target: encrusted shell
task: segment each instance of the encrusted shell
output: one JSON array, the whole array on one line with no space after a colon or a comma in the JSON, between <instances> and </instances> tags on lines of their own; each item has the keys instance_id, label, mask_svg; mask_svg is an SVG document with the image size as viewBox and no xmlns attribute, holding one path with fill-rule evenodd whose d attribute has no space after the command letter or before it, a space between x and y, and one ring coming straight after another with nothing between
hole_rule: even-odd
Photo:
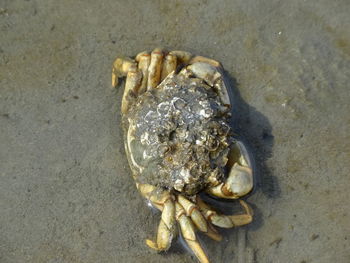
<instances>
[{"instance_id":1,"label":"encrusted shell","mask_svg":"<svg viewBox=\"0 0 350 263\"><path fill-rule=\"evenodd\" d=\"M128 129L130 157L135 179L142 183L147 183L168 189L173 189L188 195L192 195L211 185L216 185L224 178L229 146L233 139L228 121L227 111L224 104L215 90L200 79L171 74L156 88L146 92L136 99L130 110L124 117L127 124L133 127L125 127Z\"/></svg>"}]
</instances>

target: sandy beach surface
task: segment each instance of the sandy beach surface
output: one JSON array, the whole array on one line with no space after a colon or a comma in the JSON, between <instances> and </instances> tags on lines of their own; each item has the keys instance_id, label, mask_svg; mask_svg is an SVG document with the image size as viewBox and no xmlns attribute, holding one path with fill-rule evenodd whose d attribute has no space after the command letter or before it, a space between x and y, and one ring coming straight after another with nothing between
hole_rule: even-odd
<instances>
[{"instance_id":1,"label":"sandy beach surface","mask_svg":"<svg viewBox=\"0 0 350 263\"><path fill-rule=\"evenodd\" d=\"M0 0L0 263L7 263L153 263L198 262L178 241L167 254L158 254L146 247L144 239L154 237L160 214L149 209L135 188L124 152L120 112L122 89L111 89L111 65L116 56L132 56L143 50L151 50L156 47L184 50L221 61L228 74L237 103L236 130L249 142L256 161L258 184L255 192L246 199L256 212L254 222L246 227L221 231L225 239L219 243L200 236L212 263L277 263L281 262L308 263L350 262L350 136L350 4L349 0L335 1L276 1L199 0L151 1L107 1Z\"/></svg>"}]
</instances>

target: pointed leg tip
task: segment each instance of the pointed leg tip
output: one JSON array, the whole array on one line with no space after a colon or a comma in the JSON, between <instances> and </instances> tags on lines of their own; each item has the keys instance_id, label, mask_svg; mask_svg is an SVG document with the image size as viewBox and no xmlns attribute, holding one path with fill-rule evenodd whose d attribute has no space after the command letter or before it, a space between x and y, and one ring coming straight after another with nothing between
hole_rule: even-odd
<instances>
[{"instance_id":1,"label":"pointed leg tip","mask_svg":"<svg viewBox=\"0 0 350 263\"><path fill-rule=\"evenodd\" d=\"M223 238L210 222L208 222L208 232L206 234L211 238L214 240L219 242L222 241Z\"/></svg>"},{"instance_id":2,"label":"pointed leg tip","mask_svg":"<svg viewBox=\"0 0 350 263\"><path fill-rule=\"evenodd\" d=\"M158 47L156 48L152 51L152 54L159 54L163 55L164 50L162 48Z\"/></svg>"},{"instance_id":3,"label":"pointed leg tip","mask_svg":"<svg viewBox=\"0 0 350 263\"><path fill-rule=\"evenodd\" d=\"M118 84L116 80L114 79L113 78L115 77L112 77L112 83L111 88L114 89L116 88Z\"/></svg>"},{"instance_id":4,"label":"pointed leg tip","mask_svg":"<svg viewBox=\"0 0 350 263\"><path fill-rule=\"evenodd\" d=\"M251 218L252 221L254 214L254 212L250 205L243 200L239 200L240 203L245 210L248 216L249 215Z\"/></svg>"},{"instance_id":5,"label":"pointed leg tip","mask_svg":"<svg viewBox=\"0 0 350 263\"><path fill-rule=\"evenodd\" d=\"M159 244L157 244L157 243L151 240L147 239L146 238L145 244L146 242L146 245L152 249L156 250L158 252L167 251L169 248L170 243L169 245Z\"/></svg>"},{"instance_id":6,"label":"pointed leg tip","mask_svg":"<svg viewBox=\"0 0 350 263\"><path fill-rule=\"evenodd\" d=\"M159 250L157 244L153 241L149 239L146 239L145 241L146 245L152 249L159 251L157 250Z\"/></svg>"},{"instance_id":7,"label":"pointed leg tip","mask_svg":"<svg viewBox=\"0 0 350 263\"><path fill-rule=\"evenodd\" d=\"M221 235L216 233L206 233L206 235L207 235L212 239L218 242L222 241L222 239L223 239Z\"/></svg>"},{"instance_id":8,"label":"pointed leg tip","mask_svg":"<svg viewBox=\"0 0 350 263\"><path fill-rule=\"evenodd\" d=\"M187 243L197 258L200 262L201 263L210 263L210 262L207 255L206 254L200 244L197 240L187 240L186 239Z\"/></svg>"}]
</instances>

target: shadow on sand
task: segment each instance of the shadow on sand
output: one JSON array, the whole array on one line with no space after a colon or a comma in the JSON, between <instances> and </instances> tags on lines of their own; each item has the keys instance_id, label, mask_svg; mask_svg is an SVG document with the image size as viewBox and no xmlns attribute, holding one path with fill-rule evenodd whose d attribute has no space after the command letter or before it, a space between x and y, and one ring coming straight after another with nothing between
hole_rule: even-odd
<instances>
[{"instance_id":1,"label":"shadow on sand","mask_svg":"<svg viewBox=\"0 0 350 263\"><path fill-rule=\"evenodd\" d=\"M236 80L225 71L225 82L228 87L230 87L229 93L233 105L232 110L233 115L232 124L235 133L239 135L239 139L243 141L247 148L253 160L254 180L254 190L242 199L245 199L261 191L267 198L278 198L280 195L280 190L277 178L268 166L267 161L271 156L274 143L274 137L272 133L272 128L270 123L266 116L259 112L253 107L247 104L242 98L239 92ZM240 208L235 201L219 199L219 200L203 196L206 201L226 214L236 214ZM250 229L258 229L263 223L261 211L253 204L250 204L254 211L254 220L250 225Z\"/></svg>"}]
</instances>

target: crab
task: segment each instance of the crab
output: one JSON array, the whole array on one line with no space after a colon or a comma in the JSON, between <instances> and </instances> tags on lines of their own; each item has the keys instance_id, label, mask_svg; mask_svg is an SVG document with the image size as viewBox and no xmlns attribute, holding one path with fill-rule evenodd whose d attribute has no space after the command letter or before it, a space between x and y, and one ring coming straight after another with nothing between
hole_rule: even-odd
<instances>
[{"instance_id":1,"label":"crab","mask_svg":"<svg viewBox=\"0 0 350 263\"><path fill-rule=\"evenodd\" d=\"M112 71L112 86L117 88L119 78L126 77L121 106L122 122L125 140L125 149L130 168L138 190L152 206L162 211L156 239L146 239L146 245L160 252L168 250L178 231L201 263L208 263L209 260L200 243L196 232L200 231L218 242L223 238L214 227L229 228L245 225L253 220L253 212L250 206L240 198L250 193L253 187L253 175L252 162L245 144L234 133L231 126L232 112L228 86L225 81L223 67L219 62L202 56L196 56L184 51L166 51L157 48L150 52L141 52L134 58L118 58L114 61ZM238 199L244 211L242 214L227 215L217 212L203 200L203 194L220 199Z\"/></svg>"}]
</instances>

